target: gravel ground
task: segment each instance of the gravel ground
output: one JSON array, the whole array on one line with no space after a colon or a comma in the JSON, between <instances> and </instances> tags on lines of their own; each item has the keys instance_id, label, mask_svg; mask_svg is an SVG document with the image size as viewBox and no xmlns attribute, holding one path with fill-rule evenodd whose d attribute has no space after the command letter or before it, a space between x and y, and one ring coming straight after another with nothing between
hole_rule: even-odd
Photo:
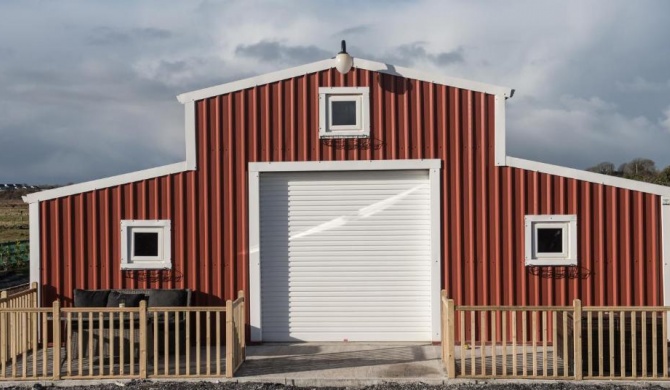
<instances>
[{"instance_id":1,"label":"gravel ground","mask_svg":"<svg viewBox=\"0 0 670 390\"><path fill-rule=\"evenodd\" d=\"M664 385L644 383L624 384L613 383L565 382L530 382L516 383L507 381L495 383L474 381L465 383L461 382L439 386L431 386L420 383L403 384L391 383L362 387L363 390L429 390L452 389L484 389L515 390L538 389L562 390L599 389L605 390L616 389L669 389L670 383ZM67 388L73 390L82 390L86 389L99 390L120 390L124 388L146 390L173 389L204 390L288 390L315 389L314 387L299 387L268 383L252 383L224 382L220 383L208 382L171 382L131 381L123 384L119 383L101 384L89 386L73 386ZM16 387L3 387L7 389L34 389L38 390L57 387L34 385L27 385ZM334 390L347 389L346 387L320 387L319 390Z\"/></svg>"}]
</instances>

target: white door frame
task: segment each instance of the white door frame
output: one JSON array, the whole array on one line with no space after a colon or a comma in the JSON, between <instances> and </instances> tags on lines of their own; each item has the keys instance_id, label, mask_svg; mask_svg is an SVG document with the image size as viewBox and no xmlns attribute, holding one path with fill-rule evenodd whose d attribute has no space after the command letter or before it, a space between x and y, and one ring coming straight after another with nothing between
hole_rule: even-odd
<instances>
[{"instance_id":1,"label":"white door frame","mask_svg":"<svg viewBox=\"0 0 670 390\"><path fill-rule=\"evenodd\" d=\"M297 172L320 171L362 171L405 170L429 170L431 222L431 307L432 341L441 341L440 322L440 295L441 277L440 273L441 257L441 223L440 181L441 159L427 159L425 160L386 160L364 161L333 161L311 162L263 162L249 163L249 211L249 301L251 336L251 342L262 342L261 300L260 227L260 172Z\"/></svg>"}]
</instances>

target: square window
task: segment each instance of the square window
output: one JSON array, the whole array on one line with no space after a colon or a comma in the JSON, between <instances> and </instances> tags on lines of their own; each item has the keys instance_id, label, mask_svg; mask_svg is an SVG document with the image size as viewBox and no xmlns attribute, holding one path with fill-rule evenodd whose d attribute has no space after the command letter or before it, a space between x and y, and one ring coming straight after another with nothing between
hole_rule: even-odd
<instances>
[{"instance_id":1,"label":"square window","mask_svg":"<svg viewBox=\"0 0 670 390\"><path fill-rule=\"evenodd\" d=\"M353 100L346 100L342 101L331 101L331 108L330 112L331 126L357 126L358 122L358 116L357 101Z\"/></svg>"},{"instance_id":2,"label":"square window","mask_svg":"<svg viewBox=\"0 0 670 390\"><path fill-rule=\"evenodd\" d=\"M563 253L563 235L564 229L560 228L537 228L537 253L543 254L546 253Z\"/></svg>"},{"instance_id":3,"label":"square window","mask_svg":"<svg viewBox=\"0 0 670 390\"><path fill-rule=\"evenodd\" d=\"M121 220L121 269L171 269L171 227L170 220Z\"/></svg>"},{"instance_id":4,"label":"square window","mask_svg":"<svg viewBox=\"0 0 670 390\"><path fill-rule=\"evenodd\" d=\"M319 89L319 134L321 138L352 138L369 137L369 88L365 87L341 87L327 88L323 87Z\"/></svg>"},{"instance_id":5,"label":"square window","mask_svg":"<svg viewBox=\"0 0 670 390\"><path fill-rule=\"evenodd\" d=\"M529 215L525 217L525 264L535 266L568 266L577 264L577 222L576 215Z\"/></svg>"}]
</instances>

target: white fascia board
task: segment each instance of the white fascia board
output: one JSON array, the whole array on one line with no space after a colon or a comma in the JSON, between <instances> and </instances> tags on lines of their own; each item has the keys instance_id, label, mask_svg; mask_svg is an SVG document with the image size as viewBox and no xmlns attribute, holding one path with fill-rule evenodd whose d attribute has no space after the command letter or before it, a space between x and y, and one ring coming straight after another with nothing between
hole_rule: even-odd
<instances>
[{"instance_id":1,"label":"white fascia board","mask_svg":"<svg viewBox=\"0 0 670 390\"><path fill-rule=\"evenodd\" d=\"M186 161L168 165L105 178L43 191L27 195L23 197L24 202L29 203L33 203L57 198L120 185L138 181L150 179L191 170L187 165Z\"/></svg>"},{"instance_id":2,"label":"white fascia board","mask_svg":"<svg viewBox=\"0 0 670 390\"><path fill-rule=\"evenodd\" d=\"M458 88L496 95L502 95L506 97L512 97L513 92L513 88L504 87L491 84L429 73L421 71L392 65L378 62L354 58L354 67L402 77L451 86Z\"/></svg>"},{"instance_id":3,"label":"white fascia board","mask_svg":"<svg viewBox=\"0 0 670 390\"><path fill-rule=\"evenodd\" d=\"M614 176L605 175L593 172L543 163L507 156L506 161L506 166L512 167L570 178L605 185L663 196L670 196L670 187L637 181Z\"/></svg>"},{"instance_id":4,"label":"white fascia board","mask_svg":"<svg viewBox=\"0 0 670 390\"><path fill-rule=\"evenodd\" d=\"M190 102L249 88L260 85L271 83L290 78L317 72L326 69L334 67L334 59L328 59L296 67L252 77L245 79L219 85L202 89L181 94L177 96L177 100L184 104Z\"/></svg>"},{"instance_id":5,"label":"white fascia board","mask_svg":"<svg viewBox=\"0 0 670 390\"><path fill-rule=\"evenodd\" d=\"M335 59L324 60L284 70L257 76L233 82L181 94L177 96L179 102L186 103L245 89L325 70L335 67ZM354 58L354 68L372 71L429 82L437 83L464 89L507 97L511 97L514 92L511 88L434 74L378 62Z\"/></svg>"},{"instance_id":6,"label":"white fascia board","mask_svg":"<svg viewBox=\"0 0 670 390\"><path fill-rule=\"evenodd\" d=\"M36 282L38 287L37 290L38 307L41 306L41 291L40 268L40 219L39 210L40 206L39 202L35 202L29 204L29 274L30 282Z\"/></svg>"},{"instance_id":7,"label":"white fascia board","mask_svg":"<svg viewBox=\"0 0 670 390\"><path fill-rule=\"evenodd\" d=\"M263 162L249 163L249 172L288 172L311 171L343 171L374 170L398 170L441 169L441 159L418 159L416 160L379 160L345 161L285 162Z\"/></svg>"}]
</instances>

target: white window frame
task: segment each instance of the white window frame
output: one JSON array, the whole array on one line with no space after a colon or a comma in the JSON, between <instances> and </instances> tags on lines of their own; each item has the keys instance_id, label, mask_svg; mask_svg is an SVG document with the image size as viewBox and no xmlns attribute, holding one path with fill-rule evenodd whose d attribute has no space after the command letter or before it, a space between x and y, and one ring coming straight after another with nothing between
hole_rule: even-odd
<instances>
[{"instance_id":1,"label":"white window frame","mask_svg":"<svg viewBox=\"0 0 670 390\"><path fill-rule=\"evenodd\" d=\"M577 254L578 236L576 215L525 215L525 266L572 266L577 265L578 259ZM562 237L563 241L562 245L563 251L560 253L537 253L538 228L559 228L563 230Z\"/></svg>"},{"instance_id":2,"label":"white window frame","mask_svg":"<svg viewBox=\"0 0 670 390\"><path fill-rule=\"evenodd\" d=\"M121 269L172 269L171 248L171 220L121 220ZM142 233L145 232L158 233L158 256L133 256L134 240L134 232Z\"/></svg>"},{"instance_id":3,"label":"white window frame","mask_svg":"<svg viewBox=\"0 0 670 390\"><path fill-rule=\"evenodd\" d=\"M319 87L319 134L320 138L367 138L370 134L370 110L369 87ZM356 103L356 125L333 125L330 113L332 112L332 102L337 102L340 101L352 101Z\"/></svg>"}]
</instances>

